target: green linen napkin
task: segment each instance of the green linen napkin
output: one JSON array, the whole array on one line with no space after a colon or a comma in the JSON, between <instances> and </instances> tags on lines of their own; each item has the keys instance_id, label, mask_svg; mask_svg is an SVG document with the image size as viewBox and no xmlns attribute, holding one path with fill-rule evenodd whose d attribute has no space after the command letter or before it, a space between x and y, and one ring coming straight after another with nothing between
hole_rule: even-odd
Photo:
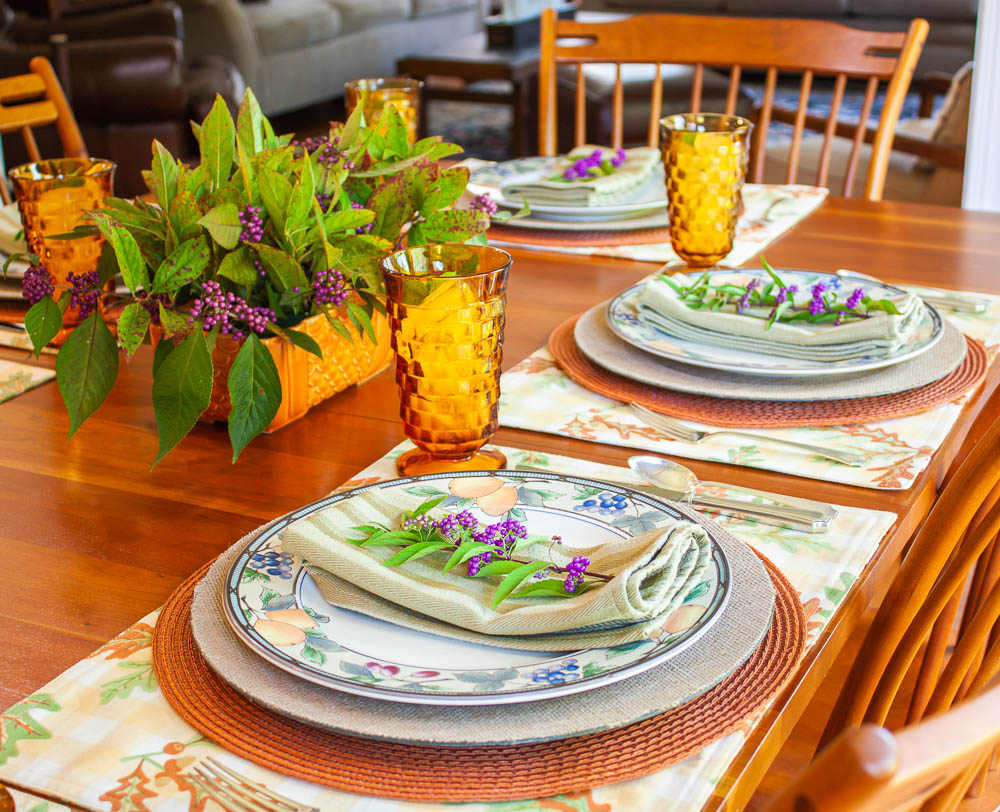
<instances>
[{"instance_id":1,"label":"green linen napkin","mask_svg":"<svg viewBox=\"0 0 1000 812\"><path fill-rule=\"evenodd\" d=\"M571 181L546 179L520 182L515 181L500 187L504 197L513 200L526 199L529 205L553 205L590 207L610 205L623 202L651 177L660 160L659 151L649 146L625 150L625 162L610 175L602 175L589 180L575 180ZM613 150L592 145L583 145L572 150L558 165L555 174L559 175L578 159L588 157L596 150L600 150L609 161L613 154Z\"/></svg>"},{"instance_id":2,"label":"green linen napkin","mask_svg":"<svg viewBox=\"0 0 1000 812\"><path fill-rule=\"evenodd\" d=\"M393 527L404 510L412 510L422 501L393 490L372 489L291 524L283 533L283 549L305 560L324 597L333 604L416 629L492 645L533 650L568 650L585 646L610 646L640 640L659 627L698 581L709 561L711 542L703 527L682 518L633 538L595 548L553 547L552 559L562 566L574 555L585 554L591 559L590 570L615 576L599 588L568 599L512 598L491 609L497 578L468 578L457 570L441 574L447 553L435 554L392 568L383 564L398 548L360 547L347 540L362 535L351 528L376 521ZM549 560L549 544L519 549L519 557Z\"/></svg>"},{"instance_id":3,"label":"green linen napkin","mask_svg":"<svg viewBox=\"0 0 1000 812\"><path fill-rule=\"evenodd\" d=\"M663 281L653 280L646 284L639 297L637 308L641 318L670 335L683 339L719 346L733 346L734 338L738 339L740 348L786 357L807 360L845 360L872 354L885 354L897 350L907 342L923 318L924 306L920 298L911 293L891 298L901 315L875 311L870 317L837 325L802 322L788 323L776 322L768 329L769 308L750 308L742 313L690 308L679 299L676 291ZM797 294L797 304L806 308L810 297L808 291Z\"/></svg>"}]
</instances>

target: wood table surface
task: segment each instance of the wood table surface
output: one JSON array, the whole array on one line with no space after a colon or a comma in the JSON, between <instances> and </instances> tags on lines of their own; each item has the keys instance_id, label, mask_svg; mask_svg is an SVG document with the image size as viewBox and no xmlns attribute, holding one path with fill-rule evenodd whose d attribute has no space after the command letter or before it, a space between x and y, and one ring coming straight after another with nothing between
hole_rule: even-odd
<instances>
[{"instance_id":1,"label":"wood table surface","mask_svg":"<svg viewBox=\"0 0 1000 812\"><path fill-rule=\"evenodd\" d=\"M257 525L328 493L402 440L395 385L387 372L318 406L303 419L274 434L257 438L233 466L225 425L200 425L152 471L157 442L151 399L151 353L145 347L121 371L115 390L96 414L67 442L68 420L55 383L43 385L0 406L0 553L6 580L0 595L0 708L14 704L160 604L185 577ZM1000 217L934 206L831 198L815 213L765 251L774 266L829 270L851 268L883 279L1000 293ZM878 491L714 463L684 460L700 477L897 513L900 517L874 560L843 603L793 681L752 736L708 807L741 809L870 601L881 598L902 549L932 505L938 487L1000 377L995 369L928 467L906 491ZM649 263L517 251L509 281L505 365L509 367L546 342L549 332L564 319L626 288L654 268ZM499 443L621 464L634 451L551 435L502 428L495 439ZM0 349L0 358L24 361L26 353ZM53 357L43 356L39 364L54 365Z\"/></svg>"}]
</instances>

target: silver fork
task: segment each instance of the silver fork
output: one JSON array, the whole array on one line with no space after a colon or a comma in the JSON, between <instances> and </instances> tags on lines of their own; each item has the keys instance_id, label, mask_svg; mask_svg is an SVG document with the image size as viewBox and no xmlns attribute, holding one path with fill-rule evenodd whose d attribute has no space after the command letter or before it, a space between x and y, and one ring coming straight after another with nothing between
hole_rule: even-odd
<instances>
[{"instance_id":1,"label":"silver fork","mask_svg":"<svg viewBox=\"0 0 1000 812\"><path fill-rule=\"evenodd\" d=\"M741 436L762 442L783 445L816 454L852 467L861 467L867 462L863 456L826 447L807 444L737 430L723 429L708 432L695 429L675 419L652 411L632 401L629 406L643 422L677 440L696 444L707 438L719 435Z\"/></svg>"},{"instance_id":2,"label":"silver fork","mask_svg":"<svg viewBox=\"0 0 1000 812\"><path fill-rule=\"evenodd\" d=\"M196 775L188 778L189 782L199 788L226 809L232 812L321 812L318 808L299 804L268 789L259 783L253 782L240 776L213 758L209 758L193 769Z\"/></svg>"}]
</instances>

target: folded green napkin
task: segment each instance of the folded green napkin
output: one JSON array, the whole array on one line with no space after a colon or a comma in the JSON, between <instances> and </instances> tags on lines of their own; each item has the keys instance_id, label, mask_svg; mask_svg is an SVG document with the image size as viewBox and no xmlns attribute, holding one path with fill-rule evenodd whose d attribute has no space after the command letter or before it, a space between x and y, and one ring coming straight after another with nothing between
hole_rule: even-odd
<instances>
[{"instance_id":1,"label":"folded green napkin","mask_svg":"<svg viewBox=\"0 0 1000 812\"><path fill-rule=\"evenodd\" d=\"M733 346L734 337L739 340L738 348L797 359L839 361L875 354L886 354L897 350L909 340L923 318L924 306L920 298L910 293L901 296L889 297L899 311L899 316L875 310L868 318L837 324L800 322L788 323L778 322L766 327L770 309L751 307L739 314L727 310L692 309L680 300L675 290L663 281L653 280L646 284L639 297L637 308L642 319L672 336L717 346ZM807 307L810 296L806 290L795 296L797 306Z\"/></svg>"},{"instance_id":2,"label":"folded green napkin","mask_svg":"<svg viewBox=\"0 0 1000 812\"><path fill-rule=\"evenodd\" d=\"M500 578L470 578L455 571L440 573L448 554L433 554L393 568L382 564L399 549L392 547L360 547L347 540L362 535L351 528L376 522L395 527L403 511L415 509L422 501L394 491L371 490L292 523L283 533L283 549L305 560L322 594L330 603L415 629L498 646L536 650L568 650L584 646L603 647L641 640L662 624L671 611L679 606L702 574L709 560L711 541L699 524L681 519L647 533L597 548L574 548L570 539L552 549L552 560L562 565L581 552L591 559L590 570L615 576L598 588L570 598L511 598L491 609L492 596ZM550 544L519 549L518 558L549 560Z\"/></svg>"},{"instance_id":3,"label":"folded green napkin","mask_svg":"<svg viewBox=\"0 0 1000 812\"><path fill-rule=\"evenodd\" d=\"M601 151L608 161L615 151L591 145L584 145L574 149L559 163L553 176L533 181L513 182L500 187L505 198L518 200L525 199L530 205L605 206L623 202L651 177L660 160L659 151L653 148L643 147L625 150L625 161L611 173L586 180L553 179L580 159L588 157L597 150Z\"/></svg>"}]
</instances>

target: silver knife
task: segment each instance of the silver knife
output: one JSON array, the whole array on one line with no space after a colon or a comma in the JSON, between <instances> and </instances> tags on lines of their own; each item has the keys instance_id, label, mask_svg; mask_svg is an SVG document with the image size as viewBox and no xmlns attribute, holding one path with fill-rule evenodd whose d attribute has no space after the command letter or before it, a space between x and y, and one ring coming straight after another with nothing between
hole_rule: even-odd
<instances>
[{"instance_id":1,"label":"silver knife","mask_svg":"<svg viewBox=\"0 0 1000 812\"><path fill-rule=\"evenodd\" d=\"M782 504L780 500L793 499L797 502L806 503L810 501L739 487L741 492L772 500L772 504L760 504L695 492L689 503L695 507L705 508L734 517L751 519L766 524L812 533L822 533L828 531L830 522L837 516L837 511L828 505L816 503L816 508ZM670 501L684 503L688 501L685 494L648 483L636 483L602 477L598 480L659 496ZM515 470L530 472L563 473L545 468L527 465L516 465ZM700 485L727 488L732 487L720 483L704 482Z\"/></svg>"}]
</instances>

